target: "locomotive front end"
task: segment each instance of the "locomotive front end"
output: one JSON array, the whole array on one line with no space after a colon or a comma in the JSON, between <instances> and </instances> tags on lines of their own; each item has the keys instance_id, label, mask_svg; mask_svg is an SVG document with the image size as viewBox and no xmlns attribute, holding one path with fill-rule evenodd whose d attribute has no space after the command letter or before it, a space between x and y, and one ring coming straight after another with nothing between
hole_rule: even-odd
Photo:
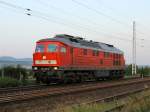
<instances>
[{"instance_id":1,"label":"locomotive front end","mask_svg":"<svg viewBox=\"0 0 150 112\"><path fill-rule=\"evenodd\" d=\"M49 81L48 77L51 76L51 78L56 78L54 77L57 72L57 71L59 67L59 56L58 51L59 47L59 43L55 42L37 42L36 44L36 48L34 53L33 56L33 63L32 68L34 72L37 82L41 81L45 83L49 83Z\"/></svg>"},{"instance_id":2,"label":"locomotive front end","mask_svg":"<svg viewBox=\"0 0 150 112\"><path fill-rule=\"evenodd\" d=\"M33 70L42 70L43 67L48 68L46 69L51 68L55 68L57 67L59 63L58 62L58 51L57 53L58 49L58 44L56 43L37 43L36 47L35 52L33 55Z\"/></svg>"}]
</instances>

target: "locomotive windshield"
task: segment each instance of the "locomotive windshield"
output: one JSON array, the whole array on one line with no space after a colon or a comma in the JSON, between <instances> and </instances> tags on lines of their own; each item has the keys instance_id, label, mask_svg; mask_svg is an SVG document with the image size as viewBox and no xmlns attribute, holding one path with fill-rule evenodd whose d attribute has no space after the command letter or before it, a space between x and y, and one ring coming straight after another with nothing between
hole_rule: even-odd
<instances>
[{"instance_id":1,"label":"locomotive windshield","mask_svg":"<svg viewBox=\"0 0 150 112\"><path fill-rule=\"evenodd\" d=\"M37 45L36 48L35 52L44 52L44 45Z\"/></svg>"},{"instance_id":2,"label":"locomotive windshield","mask_svg":"<svg viewBox=\"0 0 150 112\"><path fill-rule=\"evenodd\" d=\"M53 44L49 44L48 47L48 52L56 52L58 48L57 45Z\"/></svg>"}]
</instances>

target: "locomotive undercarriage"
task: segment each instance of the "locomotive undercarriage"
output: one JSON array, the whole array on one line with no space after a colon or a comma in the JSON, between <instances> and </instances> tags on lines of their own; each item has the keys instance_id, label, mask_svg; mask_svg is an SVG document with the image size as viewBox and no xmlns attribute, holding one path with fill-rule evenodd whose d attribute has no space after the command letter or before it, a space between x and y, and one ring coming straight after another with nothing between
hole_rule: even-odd
<instances>
[{"instance_id":1,"label":"locomotive undercarriage","mask_svg":"<svg viewBox=\"0 0 150 112\"><path fill-rule=\"evenodd\" d=\"M69 83L82 82L91 80L95 81L96 80L103 80L114 79L118 79L123 78L124 74L124 70L43 70L45 71L41 70L39 70L34 72L35 74L36 80L39 84L40 82L48 84L51 83Z\"/></svg>"}]
</instances>

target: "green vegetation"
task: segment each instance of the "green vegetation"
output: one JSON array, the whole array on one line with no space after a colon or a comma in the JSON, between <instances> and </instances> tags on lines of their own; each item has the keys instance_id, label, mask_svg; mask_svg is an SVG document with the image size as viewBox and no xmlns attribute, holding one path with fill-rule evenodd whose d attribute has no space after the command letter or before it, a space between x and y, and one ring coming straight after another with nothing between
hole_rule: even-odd
<instances>
[{"instance_id":1,"label":"green vegetation","mask_svg":"<svg viewBox=\"0 0 150 112\"><path fill-rule=\"evenodd\" d=\"M8 77L4 77L2 78L1 76L0 81L0 86L1 88L6 87L13 87L18 86L22 83L18 80L13 78Z\"/></svg>"},{"instance_id":2,"label":"green vegetation","mask_svg":"<svg viewBox=\"0 0 150 112\"><path fill-rule=\"evenodd\" d=\"M61 108L63 107L58 107L57 110L57 112L104 112L104 111L109 109L115 107L115 103L113 102L114 103L110 102L112 103L105 103L95 104L97 103L90 105L84 105L69 107L70 106L65 107Z\"/></svg>"},{"instance_id":3,"label":"green vegetation","mask_svg":"<svg viewBox=\"0 0 150 112\"><path fill-rule=\"evenodd\" d=\"M144 99L144 98L140 100L134 99L123 109L122 110L121 112L149 112L150 108L150 99L148 98L149 99Z\"/></svg>"},{"instance_id":4,"label":"green vegetation","mask_svg":"<svg viewBox=\"0 0 150 112\"><path fill-rule=\"evenodd\" d=\"M118 100L113 100L115 101L104 103L106 102L94 104L88 105L73 106L71 107L72 106L62 107L64 106L58 107L57 112L105 112L110 109L117 106L124 104L125 104L124 109L123 107L121 111L118 112L150 112L149 109L150 111L150 90L148 90L148 91L136 94L124 99Z\"/></svg>"},{"instance_id":5,"label":"green vegetation","mask_svg":"<svg viewBox=\"0 0 150 112\"><path fill-rule=\"evenodd\" d=\"M17 67L12 66L8 66L1 68L0 72L1 70L0 74L2 77L2 75L7 77L11 77L19 80L21 77L24 81L27 77L28 73L27 69L24 68L19 65L15 66Z\"/></svg>"},{"instance_id":6,"label":"green vegetation","mask_svg":"<svg viewBox=\"0 0 150 112\"><path fill-rule=\"evenodd\" d=\"M11 87L25 85L32 84L34 83L32 70L26 69L22 67L19 65L15 67L14 66L10 66L4 67L0 69L0 87Z\"/></svg>"},{"instance_id":7,"label":"green vegetation","mask_svg":"<svg viewBox=\"0 0 150 112\"><path fill-rule=\"evenodd\" d=\"M150 112L149 109L150 111L150 90L145 92L144 92L138 95L135 95L129 98L125 106L122 110L121 112Z\"/></svg>"},{"instance_id":8,"label":"green vegetation","mask_svg":"<svg viewBox=\"0 0 150 112\"><path fill-rule=\"evenodd\" d=\"M142 76L146 76L150 75L150 67L147 66L143 67L144 66L141 67L137 66L137 74L144 75ZM127 65L126 68L126 74L124 75L129 76L132 74L132 65Z\"/></svg>"}]
</instances>

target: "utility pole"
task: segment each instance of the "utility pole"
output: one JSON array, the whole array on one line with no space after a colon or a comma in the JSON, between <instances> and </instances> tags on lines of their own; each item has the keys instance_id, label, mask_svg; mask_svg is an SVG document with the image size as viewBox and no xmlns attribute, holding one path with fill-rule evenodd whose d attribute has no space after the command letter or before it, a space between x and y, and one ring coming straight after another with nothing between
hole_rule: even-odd
<instances>
[{"instance_id":1,"label":"utility pole","mask_svg":"<svg viewBox=\"0 0 150 112\"><path fill-rule=\"evenodd\" d=\"M136 24L134 20L133 23L133 41L132 46L133 44L132 48L133 46L132 51L133 60L132 65L132 75L135 75L137 70L136 69Z\"/></svg>"}]
</instances>

